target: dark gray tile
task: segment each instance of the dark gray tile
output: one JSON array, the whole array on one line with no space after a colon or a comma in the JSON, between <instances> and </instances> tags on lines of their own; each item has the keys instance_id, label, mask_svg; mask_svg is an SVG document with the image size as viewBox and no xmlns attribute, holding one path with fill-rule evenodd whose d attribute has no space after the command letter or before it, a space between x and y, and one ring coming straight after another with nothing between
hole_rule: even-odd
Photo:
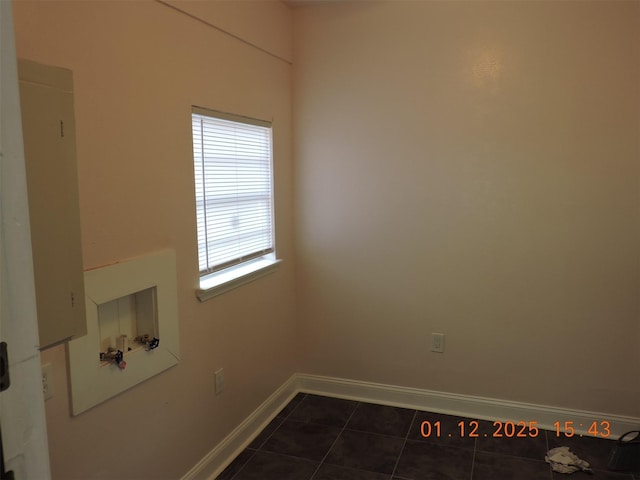
<instances>
[{"instance_id":1,"label":"dark gray tile","mask_svg":"<svg viewBox=\"0 0 640 480\"><path fill-rule=\"evenodd\" d=\"M231 480L236 473L250 460L255 453L255 450L251 449L244 449L231 463L215 480Z\"/></svg>"},{"instance_id":2,"label":"dark gray tile","mask_svg":"<svg viewBox=\"0 0 640 480\"><path fill-rule=\"evenodd\" d=\"M304 459L285 456L266 452L258 451L242 468L232 480L264 480L268 479L287 480L310 480L319 463Z\"/></svg>"},{"instance_id":3,"label":"dark gray tile","mask_svg":"<svg viewBox=\"0 0 640 480\"><path fill-rule=\"evenodd\" d=\"M247 448L260 449L266 441L277 429L280 425L284 422L285 418L280 416L276 416L258 435L251 443Z\"/></svg>"},{"instance_id":4,"label":"dark gray tile","mask_svg":"<svg viewBox=\"0 0 640 480\"><path fill-rule=\"evenodd\" d=\"M313 477L313 480L388 480L390 479L389 475L371 472L333 465L327 464L322 464L319 469Z\"/></svg>"},{"instance_id":5,"label":"dark gray tile","mask_svg":"<svg viewBox=\"0 0 640 480\"><path fill-rule=\"evenodd\" d=\"M297 406L306 396L306 394L299 392L292 399L278 414L278 416L286 418Z\"/></svg>"},{"instance_id":6,"label":"dark gray tile","mask_svg":"<svg viewBox=\"0 0 640 480\"><path fill-rule=\"evenodd\" d=\"M573 474L577 480L585 480L589 479L600 480L633 480L633 475L630 473L622 473L609 471L597 470L593 470L593 474L588 475L583 473L579 473ZM567 479L567 475L559 473L553 472L553 480Z\"/></svg>"},{"instance_id":7,"label":"dark gray tile","mask_svg":"<svg viewBox=\"0 0 640 480\"><path fill-rule=\"evenodd\" d=\"M544 430L527 429L527 426L512 424L506 428L504 422L497 425L492 422L480 421L479 434L476 444L476 451L500 454L528 458L536 460L544 460L545 455L548 450L546 436Z\"/></svg>"},{"instance_id":8,"label":"dark gray tile","mask_svg":"<svg viewBox=\"0 0 640 480\"><path fill-rule=\"evenodd\" d=\"M462 480L470 478L473 459L473 451L465 448L452 447L431 442L408 440L401 454L394 476L402 479L415 480Z\"/></svg>"},{"instance_id":9,"label":"dark gray tile","mask_svg":"<svg viewBox=\"0 0 640 480\"><path fill-rule=\"evenodd\" d=\"M408 432L415 414L414 410L389 406L379 405L367 403L360 403L355 410L351 418L346 425L347 429L369 432L405 438Z\"/></svg>"},{"instance_id":10,"label":"dark gray tile","mask_svg":"<svg viewBox=\"0 0 640 480\"><path fill-rule=\"evenodd\" d=\"M583 474L584 480L592 479L597 480L633 480L634 476L630 473L624 473L609 471L597 470L593 470L593 474L588 476ZM553 477L554 480L557 480L562 478L566 478L566 475L559 474L554 472Z\"/></svg>"},{"instance_id":11,"label":"dark gray tile","mask_svg":"<svg viewBox=\"0 0 640 480\"><path fill-rule=\"evenodd\" d=\"M351 416L358 404L358 402L342 399L307 394L290 414L287 419L310 423L315 423L338 427L343 427Z\"/></svg>"},{"instance_id":12,"label":"dark gray tile","mask_svg":"<svg viewBox=\"0 0 640 480\"><path fill-rule=\"evenodd\" d=\"M403 438L387 436L356 431L344 430L336 441L325 460L326 463L386 474L392 473L403 446L404 442Z\"/></svg>"},{"instance_id":13,"label":"dark gray tile","mask_svg":"<svg viewBox=\"0 0 640 480\"><path fill-rule=\"evenodd\" d=\"M571 451L581 459L587 461L593 469L608 470L607 466L610 453L616 441L607 439L575 435L571 437L557 436L555 432L551 431L547 431L547 436L549 449L561 446L565 446L569 447Z\"/></svg>"},{"instance_id":14,"label":"dark gray tile","mask_svg":"<svg viewBox=\"0 0 640 480\"><path fill-rule=\"evenodd\" d=\"M408 438L412 440L470 449L474 449L476 437L472 435L478 435L478 421L473 421L467 418L436 413L428 412L418 411L410 429Z\"/></svg>"},{"instance_id":15,"label":"dark gray tile","mask_svg":"<svg viewBox=\"0 0 640 480\"><path fill-rule=\"evenodd\" d=\"M551 479L551 472L549 464L543 461L481 452L477 452L474 460L472 480L540 480Z\"/></svg>"},{"instance_id":16,"label":"dark gray tile","mask_svg":"<svg viewBox=\"0 0 640 480\"><path fill-rule=\"evenodd\" d=\"M340 428L317 424L304 423L290 420L285 420L264 444L262 445L261 450L304 458L319 461L323 459L338 436L341 430Z\"/></svg>"}]
</instances>

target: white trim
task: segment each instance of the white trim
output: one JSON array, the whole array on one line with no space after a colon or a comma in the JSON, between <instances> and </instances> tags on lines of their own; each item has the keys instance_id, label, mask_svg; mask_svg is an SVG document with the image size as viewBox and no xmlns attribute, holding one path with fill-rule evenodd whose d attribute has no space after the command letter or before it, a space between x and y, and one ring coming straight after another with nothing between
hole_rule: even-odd
<instances>
[{"instance_id":1,"label":"white trim","mask_svg":"<svg viewBox=\"0 0 640 480\"><path fill-rule=\"evenodd\" d=\"M275 271L282 260L265 256L255 261L244 263L219 272L201 277L200 282L200 288L197 292L197 298L202 302L253 281Z\"/></svg>"},{"instance_id":2,"label":"white trim","mask_svg":"<svg viewBox=\"0 0 640 480\"><path fill-rule=\"evenodd\" d=\"M291 400L298 392L296 375L294 374L225 438L183 476L181 480L214 480L257 436L277 415Z\"/></svg>"},{"instance_id":3,"label":"white trim","mask_svg":"<svg viewBox=\"0 0 640 480\"><path fill-rule=\"evenodd\" d=\"M510 401L367 382L306 374L295 374L288 380L229 435L184 476L180 480L214 480L298 392L302 392L365 402L461 416L476 419L499 421L536 421L541 429L555 430L554 422L574 421L576 434L588 435L587 430L576 427L581 423L588 426L591 422L607 420L611 423L611 439L616 439L626 431L637 430L640 426L640 418Z\"/></svg>"}]
</instances>

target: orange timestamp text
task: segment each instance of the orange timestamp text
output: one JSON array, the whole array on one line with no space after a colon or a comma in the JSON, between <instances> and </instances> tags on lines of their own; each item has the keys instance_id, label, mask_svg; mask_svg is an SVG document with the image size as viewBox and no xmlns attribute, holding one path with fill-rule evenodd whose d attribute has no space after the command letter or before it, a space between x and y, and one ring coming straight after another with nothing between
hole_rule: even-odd
<instances>
[{"instance_id":1,"label":"orange timestamp text","mask_svg":"<svg viewBox=\"0 0 640 480\"><path fill-rule=\"evenodd\" d=\"M479 420L464 420L457 423L455 431L443 431L441 421L423 421L420 427L421 437L447 437L474 438L481 437L504 438L531 438L539 436L542 430L538 425L538 421L504 421L484 422L482 427ZM606 438L611 435L611 426L609 421L594 421L590 423L578 423L571 421L557 421L552 424L556 428L549 431L559 437L582 436L581 431L586 431L590 436ZM485 424L492 424L491 428L487 429Z\"/></svg>"}]
</instances>

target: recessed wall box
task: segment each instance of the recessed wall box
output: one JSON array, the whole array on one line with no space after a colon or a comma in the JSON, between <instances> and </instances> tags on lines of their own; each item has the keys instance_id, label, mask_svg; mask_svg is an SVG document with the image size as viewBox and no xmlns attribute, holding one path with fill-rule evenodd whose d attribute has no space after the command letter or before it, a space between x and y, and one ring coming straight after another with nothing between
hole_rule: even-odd
<instances>
[{"instance_id":1,"label":"recessed wall box","mask_svg":"<svg viewBox=\"0 0 640 480\"><path fill-rule=\"evenodd\" d=\"M173 251L166 251L91 270L84 272L86 310L87 314L87 335L69 342L68 347L71 387L72 413L76 415L177 364L179 359L178 323L175 255Z\"/></svg>"}]
</instances>

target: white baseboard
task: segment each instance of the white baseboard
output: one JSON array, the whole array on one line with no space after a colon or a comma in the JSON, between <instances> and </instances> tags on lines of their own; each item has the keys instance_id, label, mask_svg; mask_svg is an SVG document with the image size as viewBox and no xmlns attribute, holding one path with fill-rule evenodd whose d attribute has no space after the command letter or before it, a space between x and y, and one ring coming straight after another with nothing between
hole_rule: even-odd
<instances>
[{"instance_id":1,"label":"white baseboard","mask_svg":"<svg viewBox=\"0 0 640 480\"><path fill-rule=\"evenodd\" d=\"M296 375L294 374L239 425L212 450L184 475L181 480L214 480L240 452L244 450L253 440L275 417L283 407L287 405L298 392Z\"/></svg>"},{"instance_id":2,"label":"white baseboard","mask_svg":"<svg viewBox=\"0 0 640 480\"><path fill-rule=\"evenodd\" d=\"M301 392L439 413L492 421L535 422L540 429L557 430L553 423L558 422L563 426L567 422L573 422L575 434L588 436L589 426L595 421L602 432L602 421L610 424L610 439L616 439L627 431L640 429L640 418L539 405L390 385L305 374L295 374L184 476L181 480L214 480L226 467L260 432L297 393Z\"/></svg>"},{"instance_id":3,"label":"white baseboard","mask_svg":"<svg viewBox=\"0 0 640 480\"><path fill-rule=\"evenodd\" d=\"M588 429L594 421L602 431L600 422L607 421L610 425L610 434L607 438L616 439L627 431L640 429L640 418L623 416L600 412L594 412L509 401L482 397L449 393L351 380L302 374L296 374L296 383L299 391L380 404L461 416L476 419L496 421L514 421L537 422L539 428L555 431L554 423L559 421L562 426L568 421L573 422L575 434L589 436Z\"/></svg>"}]
</instances>

